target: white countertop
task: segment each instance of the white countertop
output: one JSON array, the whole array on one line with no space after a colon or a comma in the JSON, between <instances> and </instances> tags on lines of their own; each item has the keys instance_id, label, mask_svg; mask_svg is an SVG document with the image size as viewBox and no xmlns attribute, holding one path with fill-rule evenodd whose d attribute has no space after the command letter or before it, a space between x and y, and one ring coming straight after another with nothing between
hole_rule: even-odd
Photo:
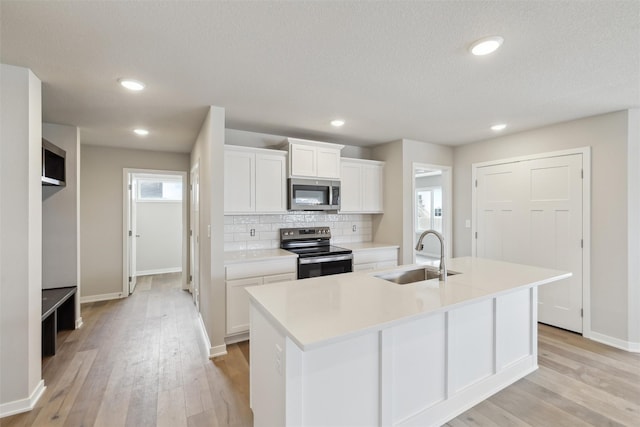
<instances>
[{"instance_id":1,"label":"white countertop","mask_svg":"<svg viewBox=\"0 0 640 427\"><path fill-rule=\"evenodd\" d=\"M251 299L275 324L301 348L305 350L375 330L380 330L405 321L443 311L472 302L511 292L516 289L535 286L570 277L572 273L477 258L465 257L448 260L447 268L460 274L449 276L446 284L440 284L436 279L404 285L398 285L373 276L388 271L416 269L422 266L409 265L373 272L357 272L251 287L247 288Z\"/></svg>"},{"instance_id":2,"label":"white countertop","mask_svg":"<svg viewBox=\"0 0 640 427\"><path fill-rule=\"evenodd\" d=\"M381 243L371 242L360 242L356 243L341 243L336 245L342 247L356 251L371 250L387 248L395 248L395 249L399 248L399 245Z\"/></svg>"},{"instance_id":3,"label":"white countertop","mask_svg":"<svg viewBox=\"0 0 640 427\"><path fill-rule=\"evenodd\" d=\"M230 264L254 261L261 261L276 258L290 257L291 258L297 258L297 254L278 248L272 249L246 250L224 252L224 264L226 265Z\"/></svg>"}]
</instances>

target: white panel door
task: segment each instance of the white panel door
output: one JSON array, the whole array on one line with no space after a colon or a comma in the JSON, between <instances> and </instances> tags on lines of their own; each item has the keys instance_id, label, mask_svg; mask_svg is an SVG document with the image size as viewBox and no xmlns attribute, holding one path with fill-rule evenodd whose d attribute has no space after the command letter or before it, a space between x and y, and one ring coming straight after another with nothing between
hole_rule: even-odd
<instances>
[{"instance_id":1,"label":"white panel door","mask_svg":"<svg viewBox=\"0 0 640 427\"><path fill-rule=\"evenodd\" d=\"M522 163L528 184L528 191L524 192L526 222L528 234L525 238L530 250L528 264L572 272L572 277L540 287L538 295L538 313L539 321L577 332L582 332L582 235L582 154L527 161Z\"/></svg>"},{"instance_id":2,"label":"white panel door","mask_svg":"<svg viewBox=\"0 0 640 427\"><path fill-rule=\"evenodd\" d=\"M538 295L538 321L577 332L582 332L582 154L537 159L478 168L477 173L476 206L476 256L568 271L574 273L571 278L541 286Z\"/></svg>"},{"instance_id":3,"label":"white panel door","mask_svg":"<svg viewBox=\"0 0 640 427\"><path fill-rule=\"evenodd\" d=\"M256 154L255 201L255 208L256 212L286 212L287 205L286 190L286 157L281 155L261 154Z\"/></svg>"},{"instance_id":4,"label":"white panel door","mask_svg":"<svg viewBox=\"0 0 640 427\"><path fill-rule=\"evenodd\" d=\"M516 218L519 194L521 190L522 183L521 174L517 167L517 163L506 164L479 168L477 172L476 248L476 253L478 257L502 260L512 262L521 262L519 251L520 241L520 228Z\"/></svg>"}]
</instances>

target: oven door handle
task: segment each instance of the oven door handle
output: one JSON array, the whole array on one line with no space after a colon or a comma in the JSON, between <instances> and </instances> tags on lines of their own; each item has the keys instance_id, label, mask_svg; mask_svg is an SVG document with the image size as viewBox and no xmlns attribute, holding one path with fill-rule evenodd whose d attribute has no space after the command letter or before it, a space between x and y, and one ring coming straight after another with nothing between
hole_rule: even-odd
<instances>
[{"instance_id":1,"label":"oven door handle","mask_svg":"<svg viewBox=\"0 0 640 427\"><path fill-rule=\"evenodd\" d=\"M306 264L313 264L325 262L352 260L353 258L352 254L347 254L349 255L329 256L323 257L319 257L299 258L299 264L305 265Z\"/></svg>"}]
</instances>

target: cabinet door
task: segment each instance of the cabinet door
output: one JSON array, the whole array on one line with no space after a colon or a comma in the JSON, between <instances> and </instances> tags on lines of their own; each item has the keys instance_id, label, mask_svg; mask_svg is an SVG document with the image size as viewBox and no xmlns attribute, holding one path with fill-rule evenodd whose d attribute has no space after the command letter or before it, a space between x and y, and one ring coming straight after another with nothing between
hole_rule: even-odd
<instances>
[{"instance_id":1,"label":"cabinet door","mask_svg":"<svg viewBox=\"0 0 640 427\"><path fill-rule=\"evenodd\" d=\"M343 161L341 167L341 174L340 178L341 182L341 212L359 212L362 208L362 177L361 172L362 168L360 164Z\"/></svg>"},{"instance_id":2,"label":"cabinet door","mask_svg":"<svg viewBox=\"0 0 640 427\"><path fill-rule=\"evenodd\" d=\"M363 183L362 190L362 210L365 212L383 212L383 165L363 165L362 172L362 179Z\"/></svg>"},{"instance_id":3,"label":"cabinet door","mask_svg":"<svg viewBox=\"0 0 640 427\"><path fill-rule=\"evenodd\" d=\"M226 281L227 295L227 316L226 326L227 334L233 334L249 331L249 296L245 289L248 286L262 285L263 281L261 277Z\"/></svg>"},{"instance_id":4,"label":"cabinet door","mask_svg":"<svg viewBox=\"0 0 640 427\"><path fill-rule=\"evenodd\" d=\"M224 209L225 213L242 213L255 211L255 179L254 175L255 167L255 154L241 151L225 150L224 175Z\"/></svg>"},{"instance_id":5,"label":"cabinet door","mask_svg":"<svg viewBox=\"0 0 640 427\"><path fill-rule=\"evenodd\" d=\"M354 263L353 268L354 271L372 271L376 269L376 265L375 263L371 263L357 264Z\"/></svg>"},{"instance_id":6,"label":"cabinet door","mask_svg":"<svg viewBox=\"0 0 640 427\"><path fill-rule=\"evenodd\" d=\"M331 148L319 147L317 149L317 176L320 178L340 179L340 150Z\"/></svg>"},{"instance_id":7,"label":"cabinet door","mask_svg":"<svg viewBox=\"0 0 640 427\"><path fill-rule=\"evenodd\" d=\"M298 144L290 144L290 175L295 176L317 177L316 158L317 153L316 151L316 147Z\"/></svg>"},{"instance_id":8,"label":"cabinet door","mask_svg":"<svg viewBox=\"0 0 640 427\"><path fill-rule=\"evenodd\" d=\"M286 212L287 205L286 170L286 156L281 155L261 154L256 154L255 197L255 212Z\"/></svg>"}]
</instances>

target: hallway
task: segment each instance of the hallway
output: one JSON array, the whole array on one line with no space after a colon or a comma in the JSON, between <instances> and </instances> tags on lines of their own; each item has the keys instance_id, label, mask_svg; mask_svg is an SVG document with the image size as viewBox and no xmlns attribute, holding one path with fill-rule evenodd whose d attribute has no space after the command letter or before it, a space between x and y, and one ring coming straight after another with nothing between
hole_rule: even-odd
<instances>
[{"instance_id":1,"label":"hallway","mask_svg":"<svg viewBox=\"0 0 640 427\"><path fill-rule=\"evenodd\" d=\"M248 343L228 346L229 355L212 361L207 358L201 340L196 312L189 293L180 289L180 273L167 274L140 277L135 293L128 298L82 305L83 328L59 333L58 354L43 360L43 376L47 389L33 411L1 419L0 426L156 426L252 426L252 414L248 407Z\"/></svg>"}]
</instances>

